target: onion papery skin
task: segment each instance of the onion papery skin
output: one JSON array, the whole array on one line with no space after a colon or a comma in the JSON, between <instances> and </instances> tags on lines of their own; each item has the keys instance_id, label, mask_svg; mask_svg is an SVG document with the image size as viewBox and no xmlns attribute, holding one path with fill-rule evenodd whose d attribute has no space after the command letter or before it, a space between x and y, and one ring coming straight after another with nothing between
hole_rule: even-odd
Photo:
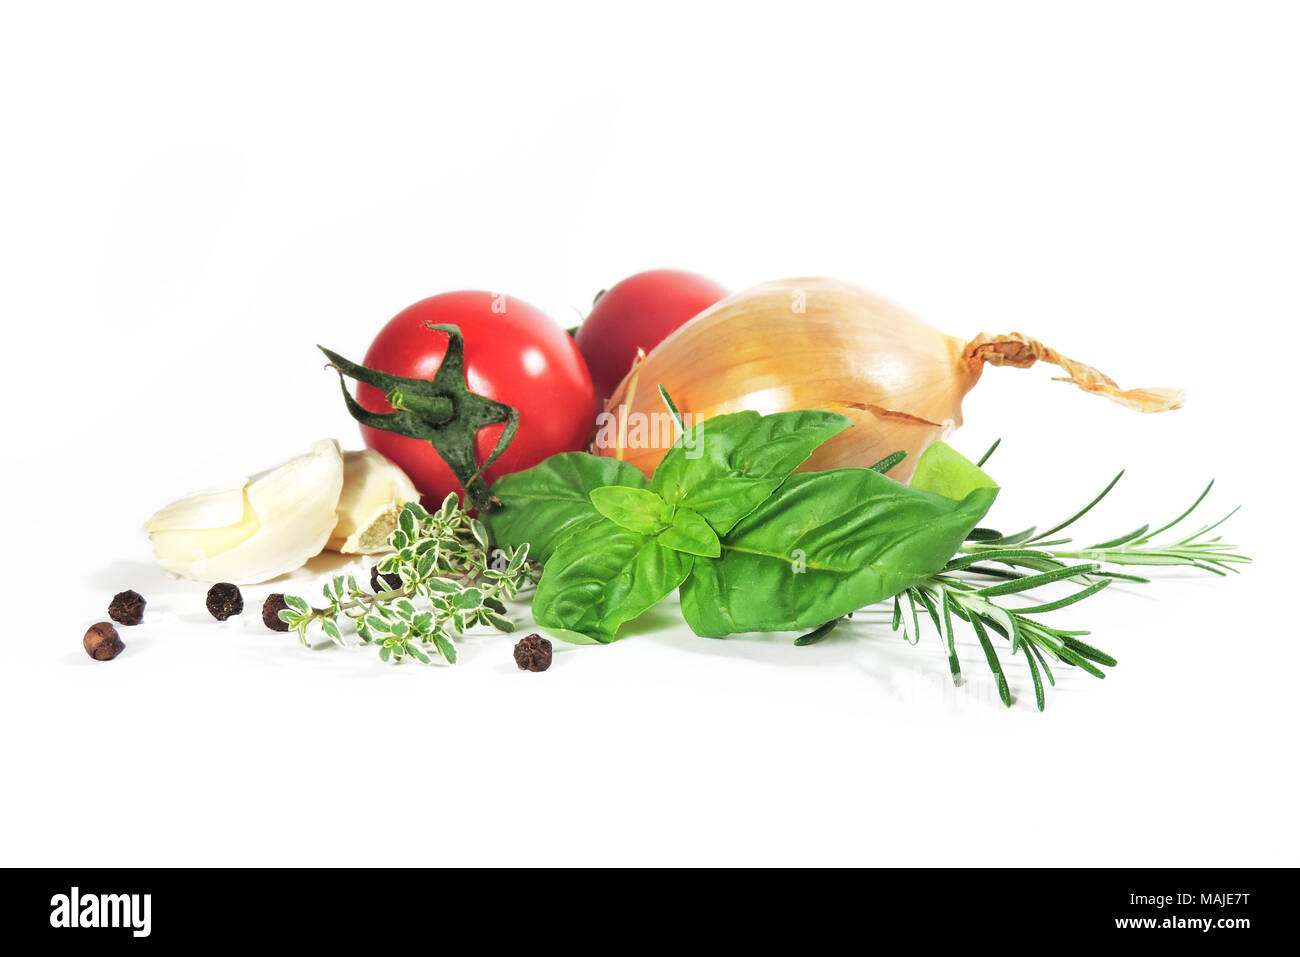
<instances>
[{"instance_id":1,"label":"onion papery skin","mask_svg":"<svg viewBox=\"0 0 1300 957\"><path fill-rule=\"evenodd\" d=\"M961 401L979 379L986 363L1024 367L1043 360L1065 368L1067 381L1142 412L1176 409L1184 397L1179 389L1123 390L1098 370L1064 356L1019 332L994 337L983 334L968 342L945 334L880 296L851 283L825 278L799 278L767 283L738 292L700 313L664 340L627 374L606 404L593 443L594 453L624 459L649 476L677 437L657 386L663 386L690 425L713 416L746 410L763 414L808 409L839 412L855 424L820 447L800 469L806 471L869 466L902 449L908 456L888 473L901 482L909 480L921 451L962 425Z\"/></svg>"},{"instance_id":2,"label":"onion papery skin","mask_svg":"<svg viewBox=\"0 0 1300 957\"><path fill-rule=\"evenodd\" d=\"M747 409L764 414L800 409L832 410L850 418L855 425L820 447L801 469L807 471L870 465L901 449L909 456L889 474L905 482L920 451L961 425L961 400L978 379L982 364L964 360L965 342L938 331L887 300L850 283L820 277L766 283L735 294L703 312L668 337L625 377L608 402L593 452L622 458L649 475L670 447L675 435L661 425L667 412L656 386L662 385L689 422ZM641 430L638 416L649 422Z\"/></svg>"}]
</instances>

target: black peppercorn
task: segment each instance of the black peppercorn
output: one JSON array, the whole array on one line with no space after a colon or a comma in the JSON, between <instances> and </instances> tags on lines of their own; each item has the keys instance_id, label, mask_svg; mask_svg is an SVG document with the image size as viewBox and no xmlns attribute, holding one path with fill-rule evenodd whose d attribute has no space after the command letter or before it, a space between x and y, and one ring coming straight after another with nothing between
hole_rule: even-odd
<instances>
[{"instance_id":1,"label":"black peppercorn","mask_svg":"<svg viewBox=\"0 0 1300 957\"><path fill-rule=\"evenodd\" d=\"M514 657L519 669L534 672L541 672L548 669L552 660L552 646L550 641L535 633L520 640L514 648Z\"/></svg>"},{"instance_id":2,"label":"black peppercorn","mask_svg":"<svg viewBox=\"0 0 1300 957\"><path fill-rule=\"evenodd\" d=\"M86 651L93 659L101 661L113 660L125 647L113 625L107 622L100 622L91 626L84 635L83 644Z\"/></svg>"},{"instance_id":3,"label":"black peppercorn","mask_svg":"<svg viewBox=\"0 0 1300 957\"><path fill-rule=\"evenodd\" d=\"M142 620L146 601L141 595L133 590L128 590L116 594L108 608L108 614L112 620L122 625L131 626L139 624Z\"/></svg>"},{"instance_id":4,"label":"black peppercorn","mask_svg":"<svg viewBox=\"0 0 1300 957\"><path fill-rule=\"evenodd\" d=\"M262 619L266 627L274 631L285 632L289 631L289 625L279 618L279 612L288 609L283 593L272 593L265 599L262 609Z\"/></svg>"},{"instance_id":5,"label":"black peppercorn","mask_svg":"<svg viewBox=\"0 0 1300 957\"><path fill-rule=\"evenodd\" d=\"M206 605L211 614L219 621L223 621L232 616L242 613L243 609L243 600L242 595L238 587L232 583L222 582L212 586L207 594Z\"/></svg>"},{"instance_id":6,"label":"black peppercorn","mask_svg":"<svg viewBox=\"0 0 1300 957\"><path fill-rule=\"evenodd\" d=\"M379 564L374 564L371 569L371 589L376 593L385 590L399 590L402 586L402 580L400 575L396 573L381 574L379 570Z\"/></svg>"}]
</instances>

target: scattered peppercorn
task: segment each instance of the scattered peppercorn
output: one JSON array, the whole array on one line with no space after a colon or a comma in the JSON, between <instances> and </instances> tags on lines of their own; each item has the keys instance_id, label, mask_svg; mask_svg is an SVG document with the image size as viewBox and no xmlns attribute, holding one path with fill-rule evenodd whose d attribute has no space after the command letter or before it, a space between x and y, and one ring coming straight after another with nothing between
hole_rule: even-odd
<instances>
[{"instance_id":1,"label":"scattered peppercorn","mask_svg":"<svg viewBox=\"0 0 1300 957\"><path fill-rule=\"evenodd\" d=\"M371 589L376 593L385 590L399 590L402 586L402 580L400 575L396 573L381 574L379 570L379 564L374 564L371 569Z\"/></svg>"},{"instance_id":2,"label":"scattered peppercorn","mask_svg":"<svg viewBox=\"0 0 1300 957\"><path fill-rule=\"evenodd\" d=\"M212 586L207 594L206 605L211 614L219 621L223 621L234 615L241 614L244 608L242 595L238 587L232 583L222 582Z\"/></svg>"},{"instance_id":3,"label":"scattered peppercorn","mask_svg":"<svg viewBox=\"0 0 1300 957\"><path fill-rule=\"evenodd\" d=\"M122 625L131 626L139 624L142 620L146 601L141 595L133 590L128 590L116 594L108 608L108 614L112 620Z\"/></svg>"},{"instance_id":4,"label":"scattered peppercorn","mask_svg":"<svg viewBox=\"0 0 1300 957\"><path fill-rule=\"evenodd\" d=\"M514 658L520 670L525 670L533 672L542 672L548 669L552 660L552 643L535 632L520 640L514 648Z\"/></svg>"},{"instance_id":5,"label":"scattered peppercorn","mask_svg":"<svg viewBox=\"0 0 1300 957\"><path fill-rule=\"evenodd\" d=\"M289 625L279 618L279 612L288 609L283 593L272 593L265 599L262 609L262 619L266 627L274 631L285 632L289 631Z\"/></svg>"},{"instance_id":6,"label":"scattered peppercorn","mask_svg":"<svg viewBox=\"0 0 1300 957\"><path fill-rule=\"evenodd\" d=\"M100 622L91 626L84 635L83 644L86 651L93 659L101 661L113 660L125 647L113 625L107 622Z\"/></svg>"}]
</instances>

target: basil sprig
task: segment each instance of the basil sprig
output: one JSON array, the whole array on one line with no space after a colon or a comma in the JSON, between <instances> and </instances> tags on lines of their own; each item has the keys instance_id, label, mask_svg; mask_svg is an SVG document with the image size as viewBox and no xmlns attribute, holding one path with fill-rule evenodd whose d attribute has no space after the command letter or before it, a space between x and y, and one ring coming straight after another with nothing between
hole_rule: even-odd
<instances>
[{"instance_id":1,"label":"basil sprig","mask_svg":"<svg viewBox=\"0 0 1300 957\"><path fill-rule=\"evenodd\" d=\"M499 545L523 545L547 563L533 602L534 619L543 627L570 637L608 643L619 629L680 587L683 616L696 634L719 637L739 632L796 630L814 626L899 593L942 569L991 505L998 488L978 468L947 447L921 458L912 488L868 468L792 475L817 447L852 424L846 417L831 412L799 411L763 416L750 411L714 417L683 433L650 479L626 463L582 453L564 453L497 481L492 490L503 506L485 517Z\"/></svg>"},{"instance_id":2,"label":"basil sprig","mask_svg":"<svg viewBox=\"0 0 1300 957\"><path fill-rule=\"evenodd\" d=\"M501 507L479 516L487 523L496 543L532 541L530 552L533 559L545 562L562 539L600 520L601 516L589 498L594 488L613 487L648 488L649 480L636 467L622 461L580 452L566 452L552 456L530 469L504 476L493 485L492 492L502 503Z\"/></svg>"}]
</instances>

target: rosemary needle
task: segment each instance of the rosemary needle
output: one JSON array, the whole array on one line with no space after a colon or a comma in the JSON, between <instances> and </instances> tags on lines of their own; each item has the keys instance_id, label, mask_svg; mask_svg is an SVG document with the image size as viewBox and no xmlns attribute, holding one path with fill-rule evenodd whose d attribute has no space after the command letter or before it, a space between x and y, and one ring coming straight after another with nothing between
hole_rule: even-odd
<instances>
[{"instance_id":1,"label":"rosemary needle","mask_svg":"<svg viewBox=\"0 0 1300 957\"><path fill-rule=\"evenodd\" d=\"M1072 547L1073 538L1052 538L1093 510L1115 487L1124 472L1119 474L1089 503L1066 520L1040 533L1034 527L1008 536L989 528L975 528L954 558L941 571L894 597L893 627L915 643L919 629L918 605L925 611L945 649L954 683L960 683L961 671L955 645L953 618L970 624L995 679L1001 700L1009 707L1014 701L991 635L1009 639L1011 654L1023 653L1033 684L1037 710L1045 709L1045 687L1056 683L1049 661L1078 668L1099 678L1106 675L1102 668L1115 666L1115 659L1081 640L1085 632L1055 628L1038 617L1095 596L1116 580L1146 584L1149 580L1107 566L1183 566L1224 575L1251 561L1234 547L1208 535L1237 511L1181 539L1160 543L1154 540L1184 522L1206 498L1214 483L1210 482L1191 505L1171 521L1151 532L1149 524L1082 548ZM1059 598L1012 607L999 600L1063 582L1080 586ZM981 460L981 465L997 447L996 441Z\"/></svg>"}]
</instances>

